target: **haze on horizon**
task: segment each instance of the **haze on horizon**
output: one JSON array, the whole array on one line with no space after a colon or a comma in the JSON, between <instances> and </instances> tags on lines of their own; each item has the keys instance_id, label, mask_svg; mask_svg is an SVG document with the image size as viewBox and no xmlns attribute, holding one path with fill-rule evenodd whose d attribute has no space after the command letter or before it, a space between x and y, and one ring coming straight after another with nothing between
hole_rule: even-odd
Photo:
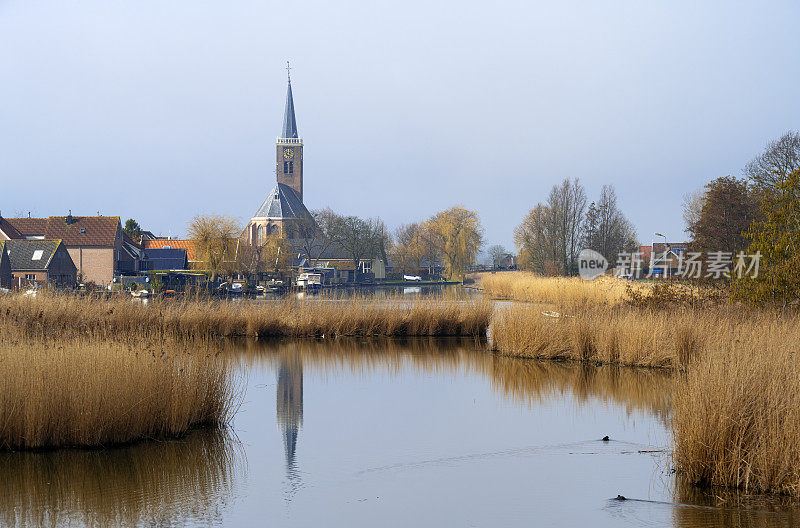
<instances>
[{"instance_id":1,"label":"haze on horizon","mask_svg":"<svg viewBox=\"0 0 800 528\"><path fill-rule=\"evenodd\" d=\"M181 235L194 214L215 212L233 215L246 223L274 184L275 140L281 124L286 86L285 61L290 60L299 131L305 142L305 204L311 209L329 206L340 213L382 217L391 229L460 203L481 213L488 245L500 243L512 249L513 227L565 177L581 179L592 201L605 183L616 186L621 207L646 243L656 230L682 240L681 197L719 176L734 175L772 139L800 126L800 40L797 36L800 6L794 3L578 1L552 2L275 2L244 0L239 2L82 0L66 4L49 0L0 0L0 214L110 214L136 218L143 227L163 235Z\"/></svg>"}]
</instances>

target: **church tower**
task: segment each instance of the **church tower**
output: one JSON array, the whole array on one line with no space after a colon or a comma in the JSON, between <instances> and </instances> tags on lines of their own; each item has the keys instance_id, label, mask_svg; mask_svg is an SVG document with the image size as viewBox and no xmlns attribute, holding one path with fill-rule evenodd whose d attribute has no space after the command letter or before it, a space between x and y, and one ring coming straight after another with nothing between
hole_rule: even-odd
<instances>
[{"instance_id":1,"label":"church tower","mask_svg":"<svg viewBox=\"0 0 800 528\"><path fill-rule=\"evenodd\" d=\"M301 202L303 201L303 140L298 136L290 77L289 75L284 117L282 131L276 142L277 182L289 186L294 190ZM287 74L289 71L289 66L287 61Z\"/></svg>"},{"instance_id":2,"label":"church tower","mask_svg":"<svg viewBox=\"0 0 800 528\"><path fill-rule=\"evenodd\" d=\"M291 240L301 236L301 227L312 216L303 203L303 140L298 136L290 77L289 79L284 118L281 134L276 141L276 170L277 182L251 219L247 229L248 244L264 245L267 236L281 236Z\"/></svg>"}]
</instances>

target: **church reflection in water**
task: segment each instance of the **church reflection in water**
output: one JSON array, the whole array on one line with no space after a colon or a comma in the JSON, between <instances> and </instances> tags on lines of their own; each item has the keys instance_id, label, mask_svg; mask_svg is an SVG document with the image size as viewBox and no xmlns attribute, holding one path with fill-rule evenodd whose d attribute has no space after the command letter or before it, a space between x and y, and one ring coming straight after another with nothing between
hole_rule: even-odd
<instances>
[{"instance_id":1,"label":"church reflection in water","mask_svg":"<svg viewBox=\"0 0 800 528\"><path fill-rule=\"evenodd\" d=\"M299 356L295 354L281 357L277 377L277 424L283 438L286 461L287 479L289 488L286 500L291 500L291 496L302 486L301 476L296 463L296 450L299 431L302 426L303 412L303 373L302 362Z\"/></svg>"}]
</instances>

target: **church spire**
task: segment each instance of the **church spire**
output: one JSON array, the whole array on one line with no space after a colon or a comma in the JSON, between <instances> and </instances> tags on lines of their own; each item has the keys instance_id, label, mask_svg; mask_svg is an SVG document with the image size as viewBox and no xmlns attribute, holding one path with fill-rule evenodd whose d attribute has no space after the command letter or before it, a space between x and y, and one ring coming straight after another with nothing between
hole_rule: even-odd
<instances>
[{"instance_id":1,"label":"church spire","mask_svg":"<svg viewBox=\"0 0 800 528\"><path fill-rule=\"evenodd\" d=\"M283 138L298 138L297 126L296 122L291 85L290 70L289 62L287 60L287 68L288 86L283 126L281 136Z\"/></svg>"}]
</instances>

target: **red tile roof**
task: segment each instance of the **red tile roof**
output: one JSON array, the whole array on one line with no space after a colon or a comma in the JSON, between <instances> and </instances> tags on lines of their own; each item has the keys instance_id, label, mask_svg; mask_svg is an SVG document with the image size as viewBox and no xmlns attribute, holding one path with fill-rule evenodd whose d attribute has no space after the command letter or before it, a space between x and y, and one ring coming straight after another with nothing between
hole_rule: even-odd
<instances>
[{"instance_id":1,"label":"red tile roof","mask_svg":"<svg viewBox=\"0 0 800 528\"><path fill-rule=\"evenodd\" d=\"M121 230L119 217L105 216L72 216L69 225L65 216L52 216L48 218L12 218L6 219L15 229L25 237L34 236L42 236L46 239L60 239L67 246L91 246L114 247L118 234Z\"/></svg>"},{"instance_id":2,"label":"red tile roof","mask_svg":"<svg viewBox=\"0 0 800 528\"><path fill-rule=\"evenodd\" d=\"M29 236L43 236L46 230L48 218L4 218L10 224L19 232L22 237Z\"/></svg>"},{"instance_id":3,"label":"red tile roof","mask_svg":"<svg viewBox=\"0 0 800 528\"><path fill-rule=\"evenodd\" d=\"M73 216L71 223L67 224L66 217L49 217L45 235L45 239L61 239L66 246L98 246L113 247L121 230L119 217L101 216L91 216L81 217Z\"/></svg>"},{"instance_id":4,"label":"red tile roof","mask_svg":"<svg viewBox=\"0 0 800 528\"><path fill-rule=\"evenodd\" d=\"M22 234L10 223L7 219L0 217L0 230L7 238L12 239L19 239L24 238Z\"/></svg>"},{"instance_id":5,"label":"red tile roof","mask_svg":"<svg viewBox=\"0 0 800 528\"><path fill-rule=\"evenodd\" d=\"M190 239L158 239L150 240L146 239L142 241L143 249L164 249L168 248L177 249L185 249L187 253L187 257L189 261L195 261L197 260L194 241Z\"/></svg>"}]
</instances>

